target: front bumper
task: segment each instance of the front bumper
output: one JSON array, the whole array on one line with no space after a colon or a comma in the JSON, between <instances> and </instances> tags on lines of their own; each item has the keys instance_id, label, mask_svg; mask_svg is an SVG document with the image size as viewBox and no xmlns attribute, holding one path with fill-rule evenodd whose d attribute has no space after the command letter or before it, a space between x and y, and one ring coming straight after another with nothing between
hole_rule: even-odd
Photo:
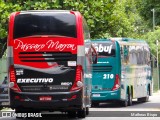
<instances>
[{"instance_id":1,"label":"front bumper","mask_svg":"<svg viewBox=\"0 0 160 120\"><path fill-rule=\"evenodd\" d=\"M120 100L120 90L116 90L114 91L92 91L92 96L91 97L92 101L109 101L116 100Z\"/></svg>"}]
</instances>

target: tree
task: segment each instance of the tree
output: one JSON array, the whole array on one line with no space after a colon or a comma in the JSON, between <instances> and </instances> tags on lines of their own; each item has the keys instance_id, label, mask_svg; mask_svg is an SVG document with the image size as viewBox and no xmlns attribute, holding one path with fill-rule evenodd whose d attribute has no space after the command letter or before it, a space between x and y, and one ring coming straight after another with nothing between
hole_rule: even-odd
<instances>
[{"instance_id":1,"label":"tree","mask_svg":"<svg viewBox=\"0 0 160 120\"><path fill-rule=\"evenodd\" d=\"M4 44L4 42L2 42L2 39L6 41L8 24L8 18L11 13L16 11L27 10L39 10L56 9L71 10L75 10L80 11L86 20L89 26L91 34L91 38L96 39L94 38L116 37L131 37L136 39L138 38L142 38L147 40L147 41L150 45L153 53L155 53L155 39L153 41L153 38L157 38L157 34L160 32L159 29L154 32L156 32L155 34L151 32L150 32L152 24L152 13L151 9L155 8L156 12L155 11L155 16L158 16L160 13L160 5L159 0L40 0L42 1L36 0L0 0L0 44L1 44L0 48L2 51L2 47ZM156 17L156 25L158 26L160 23L160 18Z\"/></svg>"},{"instance_id":2,"label":"tree","mask_svg":"<svg viewBox=\"0 0 160 120\"><path fill-rule=\"evenodd\" d=\"M145 39L149 45L151 49L151 53L155 55L156 55L157 50L156 52L157 48L156 42L158 39L160 43L160 28L156 28L158 29L153 32L148 32L147 34L142 37L142 39ZM160 50L159 46L158 49L159 49L158 52ZM159 56L159 58L160 58L160 57Z\"/></svg>"},{"instance_id":3,"label":"tree","mask_svg":"<svg viewBox=\"0 0 160 120\"><path fill-rule=\"evenodd\" d=\"M160 13L160 1L158 0L139 0L141 1L139 5L140 7L139 6L141 16L146 20L148 25L150 28L151 30L152 28L152 22L153 16L152 18L153 14L152 16L153 12L151 11L154 7L155 11L155 18L156 16L155 22L156 26L159 26L160 24L160 17L159 19Z\"/></svg>"},{"instance_id":4,"label":"tree","mask_svg":"<svg viewBox=\"0 0 160 120\"><path fill-rule=\"evenodd\" d=\"M10 13L16 11L25 10L54 9L74 10L78 10L79 11L83 14L86 19L90 29L92 38L97 38L106 37L110 36L119 37L123 36L128 37L133 33L135 28L136 23L138 21L141 19L137 10L136 2L132 0L98 0L100 1L94 0L41 0L41 2L39 2L39 0L30 1L32 0L1 0L0 5L1 7L0 12L0 19L1 17L0 27L2 28L0 32L0 38L6 37L7 35L7 25L8 17Z\"/></svg>"}]
</instances>

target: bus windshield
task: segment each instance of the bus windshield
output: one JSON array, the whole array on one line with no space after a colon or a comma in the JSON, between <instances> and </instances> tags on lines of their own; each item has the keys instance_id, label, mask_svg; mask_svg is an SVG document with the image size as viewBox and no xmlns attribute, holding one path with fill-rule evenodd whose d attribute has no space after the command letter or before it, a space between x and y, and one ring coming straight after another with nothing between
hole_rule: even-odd
<instances>
[{"instance_id":1,"label":"bus windshield","mask_svg":"<svg viewBox=\"0 0 160 120\"><path fill-rule=\"evenodd\" d=\"M93 43L93 45L95 48L98 54L98 57L115 57L116 56L115 52L116 46L115 48L115 43L111 42L105 43L107 42L103 43Z\"/></svg>"},{"instance_id":2,"label":"bus windshield","mask_svg":"<svg viewBox=\"0 0 160 120\"><path fill-rule=\"evenodd\" d=\"M36 12L38 13L26 13L20 14L15 17L14 26L14 33L13 37L14 39L24 37L42 35L54 35L71 37L75 38L77 37L76 28L76 19L74 14L67 13L63 13L57 14L56 12L54 13L46 12L40 13ZM22 31L23 29L23 33Z\"/></svg>"}]
</instances>

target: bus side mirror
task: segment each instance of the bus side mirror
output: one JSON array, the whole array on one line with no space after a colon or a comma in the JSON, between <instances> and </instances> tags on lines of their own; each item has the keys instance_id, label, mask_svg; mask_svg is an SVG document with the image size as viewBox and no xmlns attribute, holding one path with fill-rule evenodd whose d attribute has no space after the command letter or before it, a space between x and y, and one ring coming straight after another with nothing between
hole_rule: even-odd
<instances>
[{"instance_id":1,"label":"bus side mirror","mask_svg":"<svg viewBox=\"0 0 160 120\"><path fill-rule=\"evenodd\" d=\"M94 54L92 57L93 62L92 60L93 65L94 64L97 64L97 55Z\"/></svg>"},{"instance_id":2,"label":"bus side mirror","mask_svg":"<svg viewBox=\"0 0 160 120\"><path fill-rule=\"evenodd\" d=\"M97 64L98 55L94 47L91 45L92 53L92 62L93 64Z\"/></svg>"},{"instance_id":3,"label":"bus side mirror","mask_svg":"<svg viewBox=\"0 0 160 120\"><path fill-rule=\"evenodd\" d=\"M123 54L123 49L124 48L120 47L120 53Z\"/></svg>"}]
</instances>

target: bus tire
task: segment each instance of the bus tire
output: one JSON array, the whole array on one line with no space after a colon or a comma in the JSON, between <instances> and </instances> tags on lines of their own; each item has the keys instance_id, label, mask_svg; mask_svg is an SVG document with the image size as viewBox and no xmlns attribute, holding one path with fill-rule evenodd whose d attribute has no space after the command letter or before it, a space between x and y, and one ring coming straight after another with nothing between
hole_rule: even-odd
<instances>
[{"instance_id":1,"label":"bus tire","mask_svg":"<svg viewBox=\"0 0 160 120\"><path fill-rule=\"evenodd\" d=\"M143 98L138 98L137 100L138 102L142 102L143 100Z\"/></svg>"},{"instance_id":2,"label":"bus tire","mask_svg":"<svg viewBox=\"0 0 160 120\"><path fill-rule=\"evenodd\" d=\"M23 113L28 112L24 110L19 108L16 108L15 111L15 113Z\"/></svg>"},{"instance_id":3,"label":"bus tire","mask_svg":"<svg viewBox=\"0 0 160 120\"><path fill-rule=\"evenodd\" d=\"M86 107L86 115L89 115L89 107Z\"/></svg>"},{"instance_id":4,"label":"bus tire","mask_svg":"<svg viewBox=\"0 0 160 120\"><path fill-rule=\"evenodd\" d=\"M15 110L16 115L18 113L27 113L28 111L23 109L17 108ZM16 116L16 119L23 119L25 117Z\"/></svg>"},{"instance_id":5,"label":"bus tire","mask_svg":"<svg viewBox=\"0 0 160 120\"><path fill-rule=\"evenodd\" d=\"M132 104L132 96L130 92L128 95L128 106L131 106Z\"/></svg>"},{"instance_id":6,"label":"bus tire","mask_svg":"<svg viewBox=\"0 0 160 120\"><path fill-rule=\"evenodd\" d=\"M68 111L68 118L76 118L76 111Z\"/></svg>"},{"instance_id":7,"label":"bus tire","mask_svg":"<svg viewBox=\"0 0 160 120\"><path fill-rule=\"evenodd\" d=\"M128 101L126 99L125 101L121 101L121 105L124 107L127 107L128 105Z\"/></svg>"},{"instance_id":8,"label":"bus tire","mask_svg":"<svg viewBox=\"0 0 160 120\"><path fill-rule=\"evenodd\" d=\"M123 101L121 102L123 103L121 103L123 107L127 107L129 102L129 95L130 97L128 90L126 96L127 99Z\"/></svg>"},{"instance_id":9,"label":"bus tire","mask_svg":"<svg viewBox=\"0 0 160 120\"><path fill-rule=\"evenodd\" d=\"M77 113L77 117L80 118L85 118L86 116L86 108L82 108L84 109L78 111Z\"/></svg>"},{"instance_id":10,"label":"bus tire","mask_svg":"<svg viewBox=\"0 0 160 120\"><path fill-rule=\"evenodd\" d=\"M149 94L149 88L147 91L147 95L148 96L144 97L144 102L148 102L149 100L149 96L150 92Z\"/></svg>"},{"instance_id":11,"label":"bus tire","mask_svg":"<svg viewBox=\"0 0 160 120\"><path fill-rule=\"evenodd\" d=\"M147 96L146 97L138 98L138 101L141 102L148 102L149 100L149 88L147 91Z\"/></svg>"},{"instance_id":12,"label":"bus tire","mask_svg":"<svg viewBox=\"0 0 160 120\"><path fill-rule=\"evenodd\" d=\"M2 108L4 107L0 107L0 110L4 109Z\"/></svg>"},{"instance_id":13,"label":"bus tire","mask_svg":"<svg viewBox=\"0 0 160 120\"><path fill-rule=\"evenodd\" d=\"M98 107L99 105L99 103L97 102L92 102L91 106L94 107Z\"/></svg>"}]
</instances>

